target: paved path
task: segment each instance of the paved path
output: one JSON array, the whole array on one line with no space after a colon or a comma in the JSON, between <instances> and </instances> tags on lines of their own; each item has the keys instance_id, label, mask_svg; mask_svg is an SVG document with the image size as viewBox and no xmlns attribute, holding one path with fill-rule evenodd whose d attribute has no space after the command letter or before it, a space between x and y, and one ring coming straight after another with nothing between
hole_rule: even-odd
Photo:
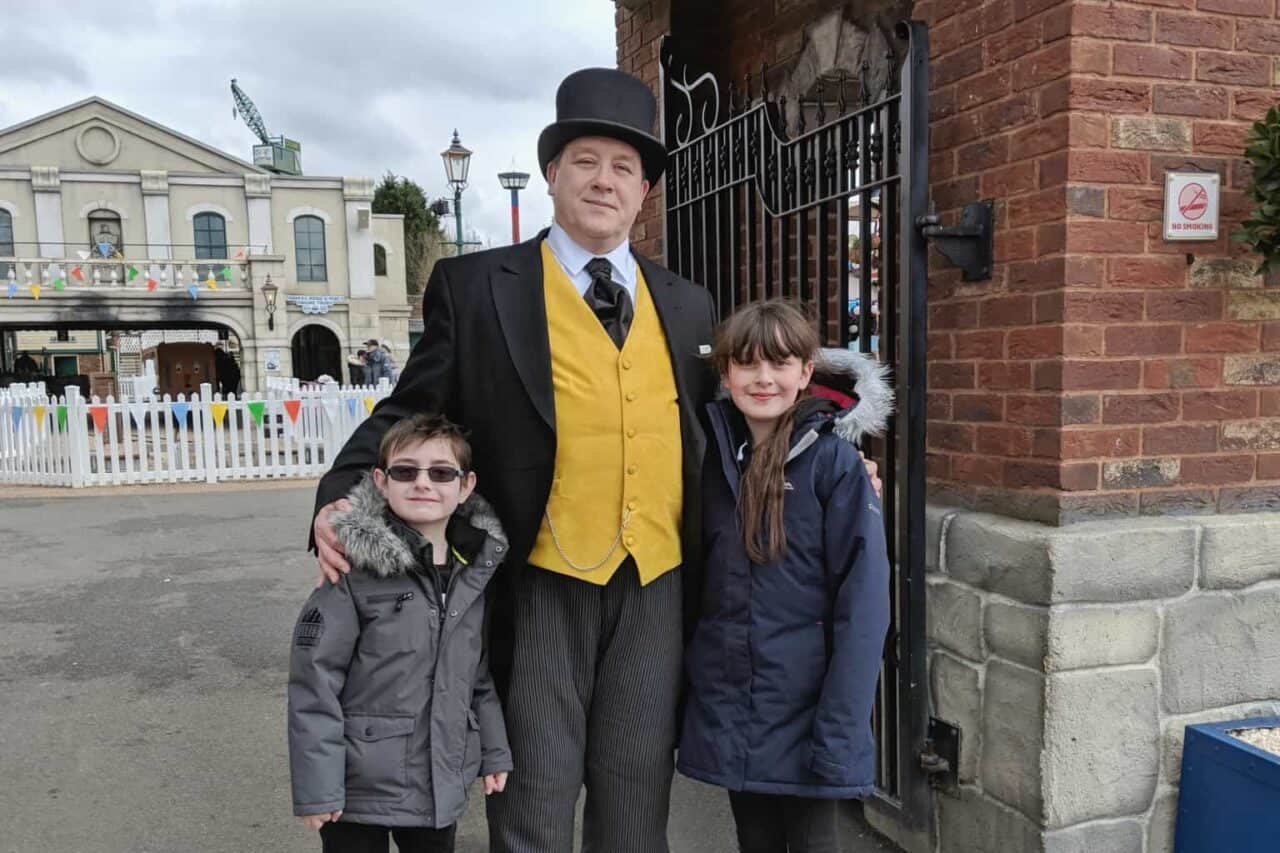
<instances>
[{"instance_id":1,"label":"paved path","mask_svg":"<svg viewBox=\"0 0 1280 853\"><path fill-rule=\"evenodd\" d=\"M15 853L197 853L319 850L314 835L291 821L283 713L288 643L293 620L316 572L302 546L314 485L279 487L151 487L81 495L7 487L0 510L0 756L0 850ZM671 834L672 853L730 853L734 848L726 798L716 789L678 778L673 792ZM482 808L471 808L460 832L459 853L484 853L486 845ZM851 827L848 853L886 849Z\"/></svg>"}]
</instances>

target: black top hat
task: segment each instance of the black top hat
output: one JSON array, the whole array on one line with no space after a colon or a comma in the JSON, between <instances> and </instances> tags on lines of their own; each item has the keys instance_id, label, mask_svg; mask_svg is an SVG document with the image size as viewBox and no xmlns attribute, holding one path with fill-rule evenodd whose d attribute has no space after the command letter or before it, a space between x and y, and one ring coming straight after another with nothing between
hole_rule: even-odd
<instances>
[{"instance_id":1,"label":"black top hat","mask_svg":"<svg viewBox=\"0 0 1280 853\"><path fill-rule=\"evenodd\" d=\"M548 165L571 140L586 136L603 136L619 140L636 148L641 158L645 177L652 185L660 178L665 168L667 152L662 142L651 133L656 114L656 101L648 86L636 77L616 69L588 68L571 73L561 84L556 95L557 121L543 130L538 141L539 164L545 178Z\"/></svg>"}]
</instances>

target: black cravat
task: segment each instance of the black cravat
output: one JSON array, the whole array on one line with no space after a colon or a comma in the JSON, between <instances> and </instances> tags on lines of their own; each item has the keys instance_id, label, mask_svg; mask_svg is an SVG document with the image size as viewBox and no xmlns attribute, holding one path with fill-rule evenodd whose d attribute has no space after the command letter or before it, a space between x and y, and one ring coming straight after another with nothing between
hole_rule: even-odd
<instances>
[{"instance_id":1,"label":"black cravat","mask_svg":"<svg viewBox=\"0 0 1280 853\"><path fill-rule=\"evenodd\" d=\"M630 297L626 289L612 280L611 275L612 266L607 258L596 257L587 263L585 268L591 277L591 283L584 295L586 302L590 306L617 347L621 349L625 341L634 312Z\"/></svg>"}]
</instances>

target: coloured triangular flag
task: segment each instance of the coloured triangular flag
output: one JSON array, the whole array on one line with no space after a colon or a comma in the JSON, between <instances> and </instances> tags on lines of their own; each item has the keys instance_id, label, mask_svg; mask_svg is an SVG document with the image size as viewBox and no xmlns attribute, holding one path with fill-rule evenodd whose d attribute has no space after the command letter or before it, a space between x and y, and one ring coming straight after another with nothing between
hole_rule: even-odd
<instances>
[{"instance_id":1,"label":"coloured triangular flag","mask_svg":"<svg viewBox=\"0 0 1280 853\"><path fill-rule=\"evenodd\" d=\"M66 285L64 279L58 276L53 282L53 289L56 291L61 291L65 290Z\"/></svg>"},{"instance_id":2,"label":"coloured triangular flag","mask_svg":"<svg viewBox=\"0 0 1280 853\"><path fill-rule=\"evenodd\" d=\"M58 427L61 430L65 429L67 421L67 407L64 405L58 405L56 409L56 415Z\"/></svg>"},{"instance_id":3,"label":"coloured triangular flag","mask_svg":"<svg viewBox=\"0 0 1280 853\"><path fill-rule=\"evenodd\" d=\"M185 422L187 416L189 412L189 404L185 402L173 402L171 406L172 413L180 420Z\"/></svg>"},{"instance_id":4,"label":"coloured triangular flag","mask_svg":"<svg viewBox=\"0 0 1280 853\"><path fill-rule=\"evenodd\" d=\"M104 432L107 420L107 407L104 405L89 406L89 412L98 432Z\"/></svg>"},{"instance_id":5,"label":"coloured triangular flag","mask_svg":"<svg viewBox=\"0 0 1280 853\"><path fill-rule=\"evenodd\" d=\"M338 400L335 398L327 397L322 399L322 404L326 414L330 421L334 421L338 413Z\"/></svg>"},{"instance_id":6,"label":"coloured triangular flag","mask_svg":"<svg viewBox=\"0 0 1280 853\"><path fill-rule=\"evenodd\" d=\"M104 241L98 241L97 247L101 257L106 258L110 256L112 249L111 243Z\"/></svg>"},{"instance_id":7,"label":"coloured triangular flag","mask_svg":"<svg viewBox=\"0 0 1280 853\"><path fill-rule=\"evenodd\" d=\"M217 281L212 271L210 271L205 283L207 287L212 290L218 290Z\"/></svg>"},{"instance_id":8,"label":"coloured triangular flag","mask_svg":"<svg viewBox=\"0 0 1280 853\"><path fill-rule=\"evenodd\" d=\"M352 417L356 416L358 402L355 398L348 398L346 402L349 415Z\"/></svg>"},{"instance_id":9,"label":"coloured triangular flag","mask_svg":"<svg viewBox=\"0 0 1280 853\"><path fill-rule=\"evenodd\" d=\"M296 399L288 399L283 401L283 405L290 418L291 422L296 423L300 408L301 401Z\"/></svg>"},{"instance_id":10,"label":"coloured triangular flag","mask_svg":"<svg viewBox=\"0 0 1280 853\"><path fill-rule=\"evenodd\" d=\"M87 260L89 256L89 252L85 250L77 250L77 254L79 258L83 261Z\"/></svg>"},{"instance_id":11,"label":"coloured triangular flag","mask_svg":"<svg viewBox=\"0 0 1280 853\"><path fill-rule=\"evenodd\" d=\"M23 407L15 404L12 410L13 427L15 430L19 428L23 413Z\"/></svg>"},{"instance_id":12,"label":"coloured triangular flag","mask_svg":"<svg viewBox=\"0 0 1280 853\"><path fill-rule=\"evenodd\" d=\"M77 266L72 268L71 273L72 277L84 282L84 276L81 267Z\"/></svg>"},{"instance_id":13,"label":"coloured triangular flag","mask_svg":"<svg viewBox=\"0 0 1280 853\"><path fill-rule=\"evenodd\" d=\"M210 410L216 424L222 425L227 410L227 403L214 402L210 404Z\"/></svg>"},{"instance_id":14,"label":"coloured triangular flag","mask_svg":"<svg viewBox=\"0 0 1280 853\"><path fill-rule=\"evenodd\" d=\"M158 283L156 279L152 278L148 278L146 283L148 291L153 291L157 289Z\"/></svg>"},{"instance_id":15,"label":"coloured triangular flag","mask_svg":"<svg viewBox=\"0 0 1280 853\"><path fill-rule=\"evenodd\" d=\"M367 395L364 399L365 408L368 413L372 412L375 405L375 401L373 397Z\"/></svg>"},{"instance_id":16,"label":"coloured triangular flag","mask_svg":"<svg viewBox=\"0 0 1280 853\"><path fill-rule=\"evenodd\" d=\"M40 285L32 284L30 289L32 294L33 298L38 301L40 297L40 294L42 289Z\"/></svg>"},{"instance_id":17,"label":"coloured triangular flag","mask_svg":"<svg viewBox=\"0 0 1280 853\"><path fill-rule=\"evenodd\" d=\"M247 403L247 407L254 420L257 425L263 424L263 417L265 405L264 401L252 401Z\"/></svg>"},{"instance_id":18,"label":"coloured triangular flag","mask_svg":"<svg viewBox=\"0 0 1280 853\"><path fill-rule=\"evenodd\" d=\"M197 297L199 288L197 284L193 283L188 286L187 291L193 300L197 300L198 296Z\"/></svg>"},{"instance_id":19,"label":"coloured triangular flag","mask_svg":"<svg viewBox=\"0 0 1280 853\"><path fill-rule=\"evenodd\" d=\"M12 281L8 283L7 292L8 298L12 299L16 294L18 287L17 283Z\"/></svg>"},{"instance_id":20,"label":"coloured triangular flag","mask_svg":"<svg viewBox=\"0 0 1280 853\"><path fill-rule=\"evenodd\" d=\"M244 249L239 249L234 257L237 259L243 259L245 255Z\"/></svg>"},{"instance_id":21,"label":"coloured triangular flag","mask_svg":"<svg viewBox=\"0 0 1280 853\"><path fill-rule=\"evenodd\" d=\"M230 280L231 276L231 270L229 266L223 266L219 272L220 275L226 280Z\"/></svg>"},{"instance_id":22,"label":"coloured triangular flag","mask_svg":"<svg viewBox=\"0 0 1280 853\"><path fill-rule=\"evenodd\" d=\"M145 428L146 405L141 402L135 402L129 406L131 415L136 427L140 430Z\"/></svg>"},{"instance_id":23,"label":"coloured triangular flag","mask_svg":"<svg viewBox=\"0 0 1280 853\"><path fill-rule=\"evenodd\" d=\"M130 281L134 279L140 274L138 269L135 266L131 265L127 269L127 280Z\"/></svg>"},{"instance_id":24,"label":"coloured triangular flag","mask_svg":"<svg viewBox=\"0 0 1280 853\"><path fill-rule=\"evenodd\" d=\"M36 419L37 428L42 428L45 414L47 410L47 407L43 405L37 405L32 408Z\"/></svg>"}]
</instances>

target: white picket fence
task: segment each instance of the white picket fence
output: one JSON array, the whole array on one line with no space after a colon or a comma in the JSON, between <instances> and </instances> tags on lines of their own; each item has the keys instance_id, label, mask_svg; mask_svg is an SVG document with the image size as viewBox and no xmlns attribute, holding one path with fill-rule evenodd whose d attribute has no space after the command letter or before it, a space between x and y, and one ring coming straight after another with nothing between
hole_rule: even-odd
<instances>
[{"instance_id":1,"label":"white picket fence","mask_svg":"<svg viewBox=\"0 0 1280 853\"><path fill-rule=\"evenodd\" d=\"M63 397L48 396L42 384L16 385L0 391L0 483L79 487L92 486L319 476L328 470L342 446L379 400L389 395L392 387L384 381L377 386L331 386L313 390L290 387L271 388L266 394L229 395L225 399L203 383L199 394L156 397L85 399L74 386Z\"/></svg>"}]
</instances>

